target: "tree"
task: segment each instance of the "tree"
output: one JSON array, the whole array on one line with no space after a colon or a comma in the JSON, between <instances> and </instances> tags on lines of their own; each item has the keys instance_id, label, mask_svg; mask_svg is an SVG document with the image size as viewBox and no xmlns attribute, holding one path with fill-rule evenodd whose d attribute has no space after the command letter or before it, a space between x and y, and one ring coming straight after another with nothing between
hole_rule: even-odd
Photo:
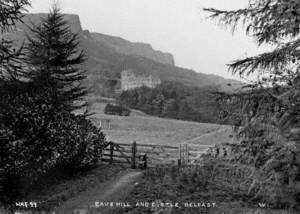
<instances>
[{"instance_id":1,"label":"tree","mask_svg":"<svg viewBox=\"0 0 300 214\"><path fill-rule=\"evenodd\" d=\"M118 101L122 104L131 108L138 109L150 115L153 115L161 117L166 117L185 120L216 123L218 122L217 113L218 111L217 104L214 93L214 89L210 88L202 88L186 86L180 83L172 82L163 82L155 88L142 87L123 92L118 98Z\"/></svg>"},{"instance_id":2,"label":"tree","mask_svg":"<svg viewBox=\"0 0 300 214\"><path fill-rule=\"evenodd\" d=\"M155 97L152 102L153 108L153 115L161 115L163 107L165 100L165 98L163 94L158 92L156 96Z\"/></svg>"},{"instance_id":3,"label":"tree","mask_svg":"<svg viewBox=\"0 0 300 214\"><path fill-rule=\"evenodd\" d=\"M233 33L239 24L243 26L247 34L255 38L258 45L267 44L274 47L273 51L235 61L229 65L229 70L242 76L247 76L251 74L257 74L259 78L257 82L248 85L246 89L235 94L221 94L220 98L225 116L230 118L238 128L238 134L244 138L241 145L244 149L243 156L240 161L250 160L257 170L252 177L252 184L249 189L254 198L265 197L274 205L295 207L300 200L296 198L300 191L299 185L300 161L300 67L300 2L296 0L250 0L247 8L230 11L225 11L212 8L203 9L211 13L211 18L218 19L222 24L231 26Z\"/></svg>"},{"instance_id":4,"label":"tree","mask_svg":"<svg viewBox=\"0 0 300 214\"><path fill-rule=\"evenodd\" d=\"M17 77L21 68L20 66L22 53L22 48L16 49L13 44L13 41L2 37L0 44L0 80L17 80ZM2 0L0 3L0 33L3 34L13 30L15 26L16 22L20 22L22 17L22 12L26 11L25 7L29 5L29 0Z\"/></svg>"},{"instance_id":5,"label":"tree","mask_svg":"<svg viewBox=\"0 0 300 214\"><path fill-rule=\"evenodd\" d=\"M82 99L87 93L86 89L82 85L82 81L86 78L85 71L82 67L85 59L83 51L79 51L79 34L72 32L68 24L64 19L64 17L55 5L50 11L46 18L42 19L41 24L30 27L30 32L27 37L28 41L26 45L26 55L29 62L30 71L25 76L37 84L41 87L57 89L58 97L58 104L68 111L72 111L84 106Z\"/></svg>"}]
</instances>

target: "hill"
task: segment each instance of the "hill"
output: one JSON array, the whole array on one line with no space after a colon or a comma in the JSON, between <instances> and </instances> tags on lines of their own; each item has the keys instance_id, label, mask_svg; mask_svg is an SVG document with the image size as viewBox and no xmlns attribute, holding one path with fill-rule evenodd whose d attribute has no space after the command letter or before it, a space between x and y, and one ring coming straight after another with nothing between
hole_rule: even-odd
<instances>
[{"instance_id":1,"label":"hill","mask_svg":"<svg viewBox=\"0 0 300 214\"><path fill-rule=\"evenodd\" d=\"M171 53L164 53L155 49L154 51L150 44L142 43L141 42L135 43L131 42L119 37L111 36L99 33L96 33L92 32L91 35L97 42L105 44L108 47L112 49L118 53L126 55L135 55L142 56L146 58L151 59L157 62L164 64L175 65L174 58Z\"/></svg>"},{"instance_id":2,"label":"hill","mask_svg":"<svg viewBox=\"0 0 300 214\"><path fill-rule=\"evenodd\" d=\"M163 81L170 81L179 82L189 86L204 87L214 87L224 91L229 91L240 86L240 82L224 78L219 76L200 73L187 69L176 66L172 54L166 53L152 49L151 45L142 43L133 43L124 39L98 33L91 33L87 30L82 29L79 16L70 14L65 15L66 21L70 24L72 31L79 33L81 45L85 52L87 57L86 67L88 78L86 84L93 94L98 95L113 96L115 89L119 87L120 74L123 69L132 69L135 73L149 75L154 75L158 77ZM10 38L15 38L19 43L24 41L25 35L28 31L28 27L39 22L47 14L26 14L23 19L23 23L17 24L17 33L6 35Z\"/></svg>"}]
</instances>

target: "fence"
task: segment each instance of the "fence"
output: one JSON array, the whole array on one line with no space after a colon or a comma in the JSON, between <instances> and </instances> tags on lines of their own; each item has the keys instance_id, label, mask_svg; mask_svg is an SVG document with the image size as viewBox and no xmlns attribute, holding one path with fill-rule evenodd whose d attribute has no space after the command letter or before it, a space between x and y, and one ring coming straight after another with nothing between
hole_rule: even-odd
<instances>
[{"instance_id":1,"label":"fence","mask_svg":"<svg viewBox=\"0 0 300 214\"><path fill-rule=\"evenodd\" d=\"M123 163L130 164L132 168L141 167L145 168L149 165L154 164L175 164L182 165L193 164L197 164L197 160L212 146L210 145L201 145L191 146L187 144L181 144L178 146L174 146L151 144L138 144L134 142L130 144L124 143L119 143L109 142L105 148L103 154L102 161L112 163Z\"/></svg>"}]
</instances>

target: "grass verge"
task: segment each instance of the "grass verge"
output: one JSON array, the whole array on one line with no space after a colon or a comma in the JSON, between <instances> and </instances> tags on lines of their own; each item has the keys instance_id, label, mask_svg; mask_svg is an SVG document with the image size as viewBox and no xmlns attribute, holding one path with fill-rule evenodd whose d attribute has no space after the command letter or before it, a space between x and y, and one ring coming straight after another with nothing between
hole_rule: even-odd
<instances>
[{"instance_id":1,"label":"grass verge","mask_svg":"<svg viewBox=\"0 0 300 214\"><path fill-rule=\"evenodd\" d=\"M241 183L233 176L224 176L223 172L218 172L218 169L214 168L214 163L202 166L191 166L179 168L174 166L158 166L147 170L139 184L138 183L128 197L123 200L131 205L130 207L113 209L110 213L115 214L127 213L132 214L150 213L187 214L246 214L292 214L292 211L273 209L266 204L264 208L260 206L264 206L263 202L254 201L244 192L247 189L237 183Z\"/></svg>"}]
</instances>

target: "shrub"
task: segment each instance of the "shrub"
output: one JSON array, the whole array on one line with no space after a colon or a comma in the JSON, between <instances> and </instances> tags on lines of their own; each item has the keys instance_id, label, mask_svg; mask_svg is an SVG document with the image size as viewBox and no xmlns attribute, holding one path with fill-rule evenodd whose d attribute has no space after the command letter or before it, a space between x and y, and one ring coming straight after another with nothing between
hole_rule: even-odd
<instances>
[{"instance_id":1,"label":"shrub","mask_svg":"<svg viewBox=\"0 0 300 214\"><path fill-rule=\"evenodd\" d=\"M226 145L231 151L230 155L224 156L221 155L216 157L216 154L209 154L202 159L206 164L210 164L214 163L214 168L216 180L222 188L233 194L248 198L248 200L259 202L265 201L270 206L276 208L290 208L299 209L299 182L297 182L297 176L299 176L299 169L300 163L296 153L293 151L293 147L289 147L285 145L279 146L271 142L252 141L246 140L248 141L242 141L240 144Z\"/></svg>"},{"instance_id":2,"label":"shrub","mask_svg":"<svg viewBox=\"0 0 300 214\"><path fill-rule=\"evenodd\" d=\"M77 116L71 113L63 111L56 106L56 100L55 93L51 90L40 90L30 83L18 83L10 85L1 85L0 107L0 203L9 204L21 197L27 191L28 187L42 175L54 167L62 166L68 168L75 169L96 163L101 154L101 149L104 142L105 138L100 129L97 128L83 116Z\"/></svg>"},{"instance_id":3,"label":"shrub","mask_svg":"<svg viewBox=\"0 0 300 214\"><path fill-rule=\"evenodd\" d=\"M76 116L72 114L70 115L60 117L61 122L57 122L58 127L56 129L65 131L59 134L60 135L55 136L54 140L61 141L56 151L57 163L61 165L61 164L70 169L76 169L88 166L97 162L101 156L102 148L104 144L105 137L101 130L93 125L91 121L87 120L83 115Z\"/></svg>"}]
</instances>

